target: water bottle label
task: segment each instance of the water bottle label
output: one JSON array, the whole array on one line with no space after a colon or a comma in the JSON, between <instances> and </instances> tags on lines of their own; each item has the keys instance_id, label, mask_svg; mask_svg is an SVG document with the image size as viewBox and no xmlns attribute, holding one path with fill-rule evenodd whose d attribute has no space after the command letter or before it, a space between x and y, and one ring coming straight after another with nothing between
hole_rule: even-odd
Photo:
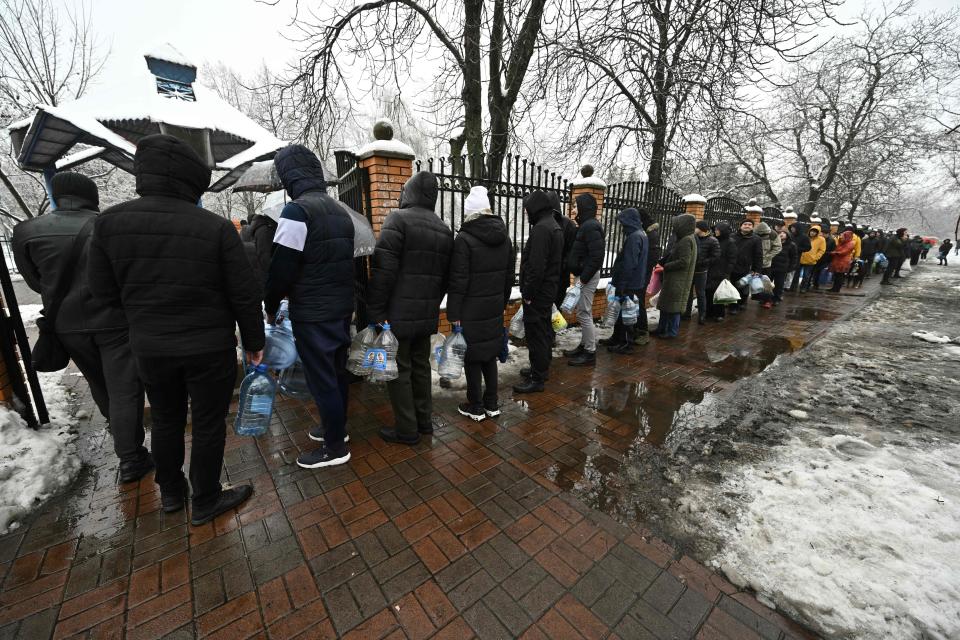
<instances>
[{"instance_id":1,"label":"water bottle label","mask_svg":"<svg viewBox=\"0 0 960 640\"><path fill-rule=\"evenodd\" d=\"M371 349L367 351L366 366L377 371L385 371L387 366L387 351L384 349Z\"/></svg>"},{"instance_id":2,"label":"water bottle label","mask_svg":"<svg viewBox=\"0 0 960 640\"><path fill-rule=\"evenodd\" d=\"M434 356L435 360L438 364L442 362L443 345L440 345L435 348L434 352Z\"/></svg>"}]
</instances>

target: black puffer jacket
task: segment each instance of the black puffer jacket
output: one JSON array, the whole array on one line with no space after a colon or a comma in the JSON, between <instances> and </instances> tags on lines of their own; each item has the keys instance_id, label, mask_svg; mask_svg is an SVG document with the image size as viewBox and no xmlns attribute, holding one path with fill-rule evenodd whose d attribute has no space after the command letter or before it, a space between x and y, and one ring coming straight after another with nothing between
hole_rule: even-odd
<instances>
[{"instance_id":1,"label":"black puffer jacket","mask_svg":"<svg viewBox=\"0 0 960 640\"><path fill-rule=\"evenodd\" d=\"M525 319L530 321L549 318L552 306L561 282L561 261L563 242L562 233L554 218L548 197L544 192L537 190L528 195L524 201L524 208L531 226L530 233L522 252L520 271L520 289L523 300L532 302L525 306Z\"/></svg>"},{"instance_id":2,"label":"black puffer jacket","mask_svg":"<svg viewBox=\"0 0 960 640\"><path fill-rule=\"evenodd\" d=\"M269 217L261 214L254 217L252 222L248 225L250 241L254 245L258 263L260 268L263 273L268 273L273 250L274 238L278 225L278 223Z\"/></svg>"},{"instance_id":3,"label":"black puffer jacket","mask_svg":"<svg viewBox=\"0 0 960 640\"><path fill-rule=\"evenodd\" d=\"M12 247L17 267L29 287L40 294L45 310L50 308L54 291L72 251L74 240L89 220L98 216L98 190L92 180L78 173L58 173L52 179L52 190L57 209L49 213L17 224L13 229ZM127 322L122 310L94 299L88 284L86 268L92 231L92 226L85 231L85 237L78 240L84 247L71 276L71 284L57 314L55 330L59 333L89 333L127 328Z\"/></svg>"},{"instance_id":4,"label":"black puffer jacket","mask_svg":"<svg viewBox=\"0 0 960 640\"><path fill-rule=\"evenodd\" d=\"M447 317L450 322L460 321L467 344L466 359L470 361L487 361L497 357L502 348L504 319L503 313L509 298L514 278L515 253L504 223L498 216L481 215L463 223L456 238L450 265L449 288L447 304Z\"/></svg>"},{"instance_id":5,"label":"black puffer jacket","mask_svg":"<svg viewBox=\"0 0 960 640\"><path fill-rule=\"evenodd\" d=\"M738 279L750 272L761 272L763 267L763 251L761 238L755 233L745 235L738 231L731 236L736 247L736 256L732 270L732 279Z\"/></svg>"},{"instance_id":6,"label":"black puffer jacket","mask_svg":"<svg viewBox=\"0 0 960 640\"><path fill-rule=\"evenodd\" d=\"M563 238L563 248L561 258L561 284L558 288L554 303L560 308L566 292L566 284L572 274L568 266L568 259L573 249L578 230L577 225L564 212L558 193L554 191L547 191L555 219L561 230Z\"/></svg>"},{"instance_id":7,"label":"black puffer jacket","mask_svg":"<svg viewBox=\"0 0 960 640\"><path fill-rule=\"evenodd\" d=\"M568 269L584 283L588 283L602 267L604 259L605 243L603 229L597 218L597 202L591 194L579 194L576 199L578 228L572 250L568 258Z\"/></svg>"},{"instance_id":8,"label":"black puffer jacket","mask_svg":"<svg viewBox=\"0 0 960 640\"><path fill-rule=\"evenodd\" d=\"M876 236L869 235L862 240L861 257L863 259L867 262L872 263L874 257L879 250L880 242Z\"/></svg>"},{"instance_id":9,"label":"black puffer jacket","mask_svg":"<svg viewBox=\"0 0 960 640\"><path fill-rule=\"evenodd\" d=\"M695 270L696 273L702 273L708 271L713 263L719 258L720 252L720 244L716 237L712 234L705 236L696 235L697 247L697 260Z\"/></svg>"},{"instance_id":10,"label":"black puffer jacket","mask_svg":"<svg viewBox=\"0 0 960 640\"><path fill-rule=\"evenodd\" d=\"M431 173L423 171L411 177L404 186L398 208L388 215L381 230L373 257L372 276L369 288L368 309L371 322L389 321L392 329L399 339L407 340L429 335L435 332L439 323L439 307L447 288L450 261L454 242L452 230L434 213L438 192L437 178Z\"/></svg>"},{"instance_id":11,"label":"black puffer jacket","mask_svg":"<svg viewBox=\"0 0 960 640\"><path fill-rule=\"evenodd\" d=\"M281 150L274 160L278 175L292 200L285 205L273 241L276 245L269 269L265 306L268 313L274 314L283 298L289 296L291 321L320 322L340 320L350 317L354 308L354 226L349 216L337 202L327 195L321 162L311 151L301 145L292 145Z\"/></svg>"},{"instance_id":12,"label":"black puffer jacket","mask_svg":"<svg viewBox=\"0 0 960 640\"><path fill-rule=\"evenodd\" d=\"M721 222L716 225L717 238L719 246L719 254L708 270L707 289L715 289L725 279L730 279L737 255L737 249L732 237L732 228L727 222Z\"/></svg>"},{"instance_id":13,"label":"black puffer jacket","mask_svg":"<svg viewBox=\"0 0 960 640\"><path fill-rule=\"evenodd\" d=\"M788 233L796 246L797 250L797 258L790 270L797 270L800 266L800 257L803 253L811 250L811 242L808 233L809 225L798 222L788 228Z\"/></svg>"},{"instance_id":14,"label":"black puffer jacket","mask_svg":"<svg viewBox=\"0 0 960 640\"><path fill-rule=\"evenodd\" d=\"M661 243L660 226L649 212L643 209L639 209L641 221L648 240L648 251L646 280L648 283L654 269L661 259L662 251Z\"/></svg>"},{"instance_id":15,"label":"black puffer jacket","mask_svg":"<svg viewBox=\"0 0 960 640\"><path fill-rule=\"evenodd\" d=\"M170 135L151 135L140 140L134 160L137 193L142 197L111 207L100 216L95 225L88 266L90 288L94 295L110 305L122 306L129 323L132 350L136 356L186 356L235 349L235 328L238 324L245 348L255 352L265 345L260 301L262 291L254 276L237 231L228 220L195 205L210 181L210 170L189 145Z\"/></svg>"},{"instance_id":16,"label":"black puffer jacket","mask_svg":"<svg viewBox=\"0 0 960 640\"><path fill-rule=\"evenodd\" d=\"M797 246L788 232L785 240L782 240L782 247L780 252L772 260L770 269L774 273L786 273L795 269L799 261L799 254Z\"/></svg>"}]
</instances>

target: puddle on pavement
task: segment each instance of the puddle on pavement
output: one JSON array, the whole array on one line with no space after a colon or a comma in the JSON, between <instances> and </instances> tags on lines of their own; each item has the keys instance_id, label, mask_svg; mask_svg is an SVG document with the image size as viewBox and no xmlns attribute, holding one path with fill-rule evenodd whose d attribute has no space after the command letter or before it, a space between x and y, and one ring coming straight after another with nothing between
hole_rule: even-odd
<instances>
[{"instance_id":1,"label":"puddle on pavement","mask_svg":"<svg viewBox=\"0 0 960 640\"><path fill-rule=\"evenodd\" d=\"M839 313L811 307L796 307L786 311L785 318L788 320L811 321L831 321L837 319L840 315Z\"/></svg>"},{"instance_id":2,"label":"puddle on pavement","mask_svg":"<svg viewBox=\"0 0 960 640\"><path fill-rule=\"evenodd\" d=\"M705 373L729 382L736 381L759 373L766 369L779 355L794 352L801 348L805 342L802 338L790 336L771 336L753 344L746 348L736 348L731 351L720 352L707 349L707 357L710 363L705 368Z\"/></svg>"},{"instance_id":3,"label":"puddle on pavement","mask_svg":"<svg viewBox=\"0 0 960 640\"><path fill-rule=\"evenodd\" d=\"M657 382L641 383L621 382L613 385L592 389L586 400L586 405L605 415L609 416L636 428L632 439L642 433L642 441L658 446L662 445L680 417L680 409L688 403L698 404L703 400L704 392L677 385Z\"/></svg>"}]
</instances>

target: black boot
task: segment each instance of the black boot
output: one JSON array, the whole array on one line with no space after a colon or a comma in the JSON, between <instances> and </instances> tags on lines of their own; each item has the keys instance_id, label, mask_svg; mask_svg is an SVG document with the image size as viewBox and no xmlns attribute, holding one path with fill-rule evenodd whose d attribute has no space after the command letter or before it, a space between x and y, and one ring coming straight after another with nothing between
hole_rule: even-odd
<instances>
[{"instance_id":1,"label":"black boot","mask_svg":"<svg viewBox=\"0 0 960 640\"><path fill-rule=\"evenodd\" d=\"M253 488L249 485L243 485L222 491L216 503L204 510L193 509L191 524L194 526L198 526L210 521L222 514L238 506L248 499L253 493Z\"/></svg>"},{"instance_id":2,"label":"black boot","mask_svg":"<svg viewBox=\"0 0 960 640\"><path fill-rule=\"evenodd\" d=\"M568 361L568 366L593 366L596 362L596 353L584 350L579 354Z\"/></svg>"},{"instance_id":3,"label":"black boot","mask_svg":"<svg viewBox=\"0 0 960 640\"><path fill-rule=\"evenodd\" d=\"M564 357L570 358L574 358L580 355L585 352L585 347L581 344L574 349L566 350L565 349L562 353Z\"/></svg>"},{"instance_id":4,"label":"black boot","mask_svg":"<svg viewBox=\"0 0 960 640\"><path fill-rule=\"evenodd\" d=\"M420 436L419 432L413 435L403 434L399 433L395 428L387 427L382 427L379 432L380 437L386 442L391 443L404 444L412 446L418 444L420 440Z\"/></svg>"},{"instance_id":5,"label":"black boot","mask_svg":"<svg viewBox=\"0 0 960 640\"><path fill-rule=\"evenodd\" d=\"M632 354L634 350L633 344L627 343L623 343L618 345L612 345L607 348L608 352L616 354Z\"/></svg>"},{"instance_id":6,"label":"black boot","mask_svg":"<svg viewBox=\"0 0 960 640\"><path fill-rule=\"evenodd\" d=\"M525 378L529 378L532 376L532 372L529 367L525 367L520 370L520 375ZM549 375L544 376L544 381L549 380Z\"/></svg>"},{"instance_id":7,"label":"black boot","mask_svg":"<svg viewBox=\"0 0 960 640\"><path fill-rule=\"evenodd\" d=\"M154 463L152 458L149 453L145 453L141 458L133 460L121 462L119 466L120 478L120 483L123 484L137 481L154 469Z\"/></svg>"},{"instance_id":8,"label":"black boot","mask_svg":"<svg viewBox=\"0 0 960 640\"><path fill-rule=\"evenodd\" d=\"M526 380L523 384L514 386L513 389L514 394L519 394L538 393L544 391L544 383L531 377L530 379Z\"/></svg>"},{"instance_id":9,"label":"black boot","mask_svg":"<svg viewBox=\"0 0 960 640\"><path fill-rule=\"evenodd\" d=\"M161 502L162 510L166 513L173 513L182 510L189 495L189 486L185 478L181 477L180 484L166 490L161 486Z\"/></svg>"}]
</instances>

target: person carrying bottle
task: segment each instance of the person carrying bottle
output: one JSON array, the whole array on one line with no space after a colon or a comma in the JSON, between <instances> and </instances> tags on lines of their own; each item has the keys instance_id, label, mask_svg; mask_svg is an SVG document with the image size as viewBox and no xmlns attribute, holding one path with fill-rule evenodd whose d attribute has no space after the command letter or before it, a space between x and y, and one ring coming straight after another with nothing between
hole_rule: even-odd
<instances>
[{"instance_id":1,"label":"person carrying bottle","mask_svg":"<svg viewBox=\"0 0 960 640\"><path fill-rule=\"evenodd\" d=\"M530 367L521 370L521 375L526 379L523 383L512 388L515 394L542 392L547 378L552 355L551 340L552 336L551 312L557 289L561 284L561 265L563 241L562 233L553 216L549 196L541 190L534 190L524 200L524 207L531 229L521 257L520 276L520 289L523 306L524 329L529 353Z\"/></svg>"},{"instance_id":2,"label":"person carrying bottle","mask_svg":"<svg viewBox=\"0 0 960 640\"><path fill-rule=\"evenodd\" d=\"M128 325L123 310L94 299L88 285L86 266L93 224L99 210L99 196L96 183L79 173L61 172L52 177L52 198L56 208L44 215L18 223L13 229L12 248L16 264L27 285L41 295L45 314L59 304L53 326L58 339L86 380L99 411L108 420L115 452L119 460L120 483L137 481L154 468L153 460L143 445L145 437L143 425L144 390L130 350ZM74 263L68 265L76 242L82 245Z\"/></svg>"},{"instance_id":3,"label":"person carrying bottle","mask_svg":"<svg viewBox=\"0 0 960 640\"><path fill-rule=\"evenodd\" d=\"M508 302L514 279L515 252L503 220L492 212L486 187L474 186L464 202L464 219L455 240L450 266L447 306L447 318L451 323L461 326L467 345L464 368L467 385L467 402L458 406L459 413L476 421L499 415L498 388L498 358L503 346L504 311Z\"/></svg>"},{"instance_id":4,"label":"person carrying bottle","mask_svg":"<svg viewBox=\"0 0 960 640\"><path fill-rule=\"evenodd\" d=\"M407 181L403 188L398 208L390 212L384 223L373 255L371 278L368 290L368 313L371 321L381 323L388 321L399 343L397 355L398 378L388 382L387 386L396 421L394 426L380 429L380 437L387 442L415 445L420 441L420 434L432 434L432 386L430 360L430 338L438 329L440 304L447 290L450 260L454 246L453 232L434 212L438 195L438 183L435 174L422 170Z\"/></svg>"},{"instance_id":5,"label":"person carrying bottle","mask_svg":"<svg viewBox=\"0 0 960 640\"><path fill-rule=\"evenodd\" d=\"M189 489L182 472L188 401L192 412L190 484L193 490L191 524L200 526L245 501L254 491L248 484L224 490L220 484L226 431L225 421L236 382L236 328L238 324L249 362L260 363L265 337L260 303L262 288L255 279L238 233L230 221L196 205L210 181L211 170L190 145L170 135L150 135L139 140L133 164L139 198L109 208L95 222L88 261L89 286L94 296L109 305L122 308L129 324L131 349L149 398L153 423L151 445L164 512L182 510Z\"/></svg>"},{"instance_id":6,"label":"person carrying bottle","mask_svg":"<svg viewBox=\"0 0 960 640\"><path fill-rule=\"evenodd\" d=\"M575 211L578 228L572 250L567 257L567 266L581 286L581 294L575 309L576 316L581 328L581 341L575 349L564 351L563 355L569 359L568 364L572 366L585 366L594 365L596 361L597 336L593 318L593 303L605 254L605 241L602 227L597 219L597 202L591 194L579 194L575 200ZM560 289L566 289L561 285Z\"/></svg>"},{"instance_id":7,"label":"person carrying bottle","mask_svg":"<svg viewBox=\"0 0 960 640\"><path fill-rule=\"evenodd\" d=\"M647 315L644 302L647 283L647 269L648 241L638 210L634 208L627 208L618 213L618 220L623 228L623 241L612 268L611 281L617 296L636 296L641 306L638 317ZM613 333L607 346L607 350L612 353L629 354L634 351L634 336L637 325L625 326L622 316L617 318Z\"/></svg>"},{"instance_id":8,"label":"person carrying bottle","mask_svg":"<svg viewBox=\"0 0 960 640\"><path fill-rule=\"evenodd\" d=\"M763 253L761 273L772 279L771 265L774 257L782 251L782 243L779 234L771 229L769 225L761 221L756 228L756 235L760 238ZM757 295L763 308L768 309L773 308L773 294L764 292Z\"/></svg>"},{"instance_id":9,"label":"person carrying bottle","mask_svg":"<svg viewBox=\"0 0 960 640\"><path fill-rule=\"evenodd\" d=\"M754 232L754 224L752 220L744 219L740 224L738 232L732 236L736 247L736 251L730 279L740 292L741 298L737 305L731 305L731 313L735 315L746 303L750 296L749 287L738 283L746 275L759 275L762 269L763 261L763 248L761 239Z\"/></svg>"},{"instance_id":10,"label":"person carrying bottle","mask_svg":"<svg viewBox=\"0 0 960 640\"><path fill-rule=\"evenodd\" d=\"M568 267L569 258L574 246L578 230L577 224L565 214L557 191L550 190L546 192L550 200L554 217L561 229L563 236L563 249L561 259L561 285L558 290L554 303L559 309L562 305L568 282L573 274Z\"/></svg>"},{"instance_id":11,"label":"person carrying bottle","mask_svg":"<svg viewBox=\"0 0 960 640\"><path fill-rule=\"evenodd\" d=\"M698 307L698 324L704 324L708 305L708 299L706 294L707 278L711 266L719 257L721 248L719 242L712 232L710 223L704 220L698 220L696 224L697 258L693 281L693 292L688 298L686 308L682 318L688 319L692 317L692 303L695 295Z\"/></svg>"},{"instance_id":12,"label":"person carrying bottle","mask_svg":"<svg viewBox=\"0 0 960 640\"><path fill-rule=\"evenodd\" d=\"M686 305L691 289L697 258L697 243L694 237L696 218L691 214L682 214L673 217L672 224L675 241L670 252L660 260L663 266L663 284L660 292L657 306L661 313L659 325L655 335L661 338L676 338L679 332L680 316Z\"/></svg>"},{"instance_id":13,"label":"person carrying bottle","mask_svg":"<svg viewBox=\"0 0 960 640\"><path fill-rule=\"evenodd\" d=\"M717 258L710 266L708 270L706 284L706 292L707 308L706 317L712 319L716 322L723 322L727 306L713 303L717 291L722 282L730 279L736 256L736 246L731 237L732 233L732 226L726 222L720 222L715 226L714 233L719 245L719 252Z\"/></svg>"},{"instance_id":14,"label":"person carrying bottle","mask_svg":"<svg viewBox=\"0 0 960 640\"><path fill-rule=\"evenodd\" d=\"M349 216L340 205L327 194L322 164L313 152L301 145L291 145L280 150L274 159L277 174L291 200L284 207L273 238L275 248L269 265L264 306L271 324L275 322L278 309L284 298L289 298L289 316L308 387L319 412L321 424L310 429L309 438L322 444L319 448L299 455L297 464L308 469L344 464L350 459L346 426L349 382L346 364L350 343L350 324L354 306L354 226Z\"/></svg>"}]
</instances>

